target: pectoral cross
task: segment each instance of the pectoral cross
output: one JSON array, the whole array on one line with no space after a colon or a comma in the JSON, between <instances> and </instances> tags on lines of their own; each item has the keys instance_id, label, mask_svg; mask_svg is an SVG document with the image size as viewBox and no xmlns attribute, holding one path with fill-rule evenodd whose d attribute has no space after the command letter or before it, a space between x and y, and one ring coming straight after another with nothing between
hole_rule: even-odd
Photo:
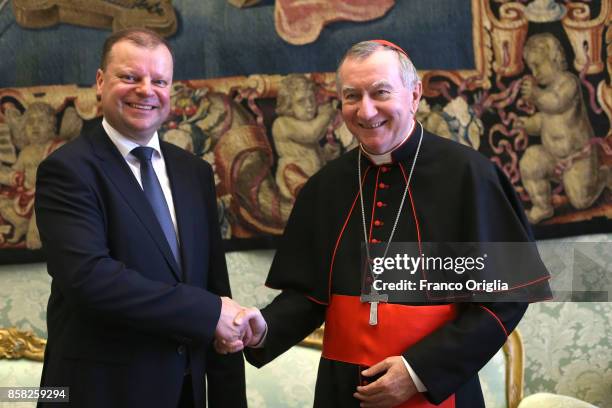
<instances>
[{"instance_id":1,"label":"pectoral cross","mask_svg":"<svg viewBox=\"0 0 612 408\"><path fill-rule=\"evenodd\" d=\"M378 324L377 313L378 315L378 302L388 302L388 295L386 294L382 295L377 292L374 288L371 288L369 295L361 295L360 300L362 303L369 302L370 306L369 325L374 326Z\"/></svg>"}]
</instances>

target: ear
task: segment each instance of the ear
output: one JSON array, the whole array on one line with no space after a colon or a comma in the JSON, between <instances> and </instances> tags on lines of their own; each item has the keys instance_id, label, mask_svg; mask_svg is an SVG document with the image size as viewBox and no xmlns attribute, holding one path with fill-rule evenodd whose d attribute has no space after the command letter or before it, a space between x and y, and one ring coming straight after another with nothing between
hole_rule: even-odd
<instances>
[{"instance_id":1,"label":"ear","mask_svg":"<svg viewBox=\"0 0 612 408\"><path fill-rule=\"evenodd\" d=\"M99 98L101 96L103 83L104 83L104 72L100 69L98 69L96 73L96 94Z\"/></svg>"},{"instance_id":2,"label":"ear","mask_svg":"<svg viewBox=\"0 0 612 408\"><path fill-rule=\"evenodd\" d=\"M411 104L413 115L417 112L419 105L420 100L422 96L422 83L421 81L417 81L413 88L411 92L412 98Z\"/></svg>"}]
</instances>

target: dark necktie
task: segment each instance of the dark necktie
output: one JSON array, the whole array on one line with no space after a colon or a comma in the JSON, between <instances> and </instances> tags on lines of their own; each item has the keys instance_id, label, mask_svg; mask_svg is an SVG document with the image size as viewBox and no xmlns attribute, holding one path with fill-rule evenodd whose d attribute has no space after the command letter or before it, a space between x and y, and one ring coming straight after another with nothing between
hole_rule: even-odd
<instances>
[{"instance_id":1,"label":"dark necktie","mask_svg":"<svg viewBox=\"0 0 612 408\"><path fill-rule=\"evenodd\" d=\"M152 165L151 159L154 149L150 147L139 146L130 152L140 160L140 171L142 186L145 194L156 216L176 261L179 266L181 265L177 237L171 217L169 209L160 184Z\"/></svg>"}]
</instances>

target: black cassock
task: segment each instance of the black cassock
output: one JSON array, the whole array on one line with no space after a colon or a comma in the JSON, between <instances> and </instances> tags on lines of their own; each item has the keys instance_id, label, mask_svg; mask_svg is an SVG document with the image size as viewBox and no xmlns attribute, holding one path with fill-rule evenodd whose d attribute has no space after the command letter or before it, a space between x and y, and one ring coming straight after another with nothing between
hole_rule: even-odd
<instances>
[{"instance_id":1,"label":"black cassock","mask_svg":"<svg viewBox=\"0 0 612 408\"><path fill-rule=\"evenodd\" d=\"M319 368L315 396L315 407L358 407L358 401L352 396L360 380L360 366L354 359L336 358L333 350L360 350L360 337L378 331L380 326L369 326L367 320L368 305L359 308L361 247L364 238L357 169L358 148L329 163L309 179L299 195L272 265L266 284L283 292L261 311L269 326L264 348L246 351L247 360L259 368L300 341L325 321L327 313L326 337L332 321L341 326L359 319L359 333L343 333L344 327L333 327L333 345L325 345ZM512 185L497 167L476 151L425 131L407 197L392 242L532 242L532 234ZM423 407L430 403L451 407L485 407L477 373L502 346L525 312L528 303L508 302L485 303L460 303L448 306L453 311L423 337L401 352L428 390L409 405ZM365 216L370 242L388 241L419 140L421 125L417 124L409 139L392 152L392 163L378 167L362 154L362 169ZM407 332L424 319L428 309L441 307L420 304L413 322L406 322ZM403 305L380 305L379 320L395 319L392 312ZM549 292L545 271L534 271L530 276L542 279L538 285L546 298ZM331 316L332 305L344 303L342 316ZM399 329L386 339L408 335ZM346 304L356 305L354 313L347 311Z\"/></svg>"}]
</instances>

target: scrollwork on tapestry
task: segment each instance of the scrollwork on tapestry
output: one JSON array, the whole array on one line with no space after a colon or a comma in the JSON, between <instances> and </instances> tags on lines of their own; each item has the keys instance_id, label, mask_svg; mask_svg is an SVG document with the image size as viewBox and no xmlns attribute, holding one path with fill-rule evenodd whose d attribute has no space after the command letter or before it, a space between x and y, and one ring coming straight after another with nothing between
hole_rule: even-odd
<instances>
[{"instance_id":1,"label":"scrollwork on tapestry","mask_svg":"<svg viewBox=\"0 0 612 408\"><path fill-rule=\"evenodd\" d=\"M61 23L65 23L96 28L111 28L115 31L131 27L145 27L155 31L164 36L169 36L175 33L177 29L177 18L171 0L51 0L47 1L27 0L13 0L13 7L17 23L24 27L36 29L54 26Z\"/></svg>"},{"instance_id":2,"label":"scrollwork on tapestry","mask_svg":"<svg viewBox=\"0 0 612 408\"><path fill-rule=\"evenodd\" d=\"M612 216L612 138L610 128L612 117L612 86L609 73L612 66L612 30L606 27L612 18L610 2L594 3L573 2L472 0L474 69L454 71L432 70L421 72L423 95L417 117L428 130L481 152L502 169L512 183L539 237L572 233L609 232ZM357 145L354 138L342 122L335 93L335 73L259 75L174 82L172 89L171 112L159 133L162 139L177 145L211 163L214 167L222 237L231 242L280 236L296 198L307 179L329 161ZM0 89L0 249L40 247L33 209L35 168L46 155L78 134L83 122L102 115L94 89L66 86Z\"/></svg>"}]
</instances>

